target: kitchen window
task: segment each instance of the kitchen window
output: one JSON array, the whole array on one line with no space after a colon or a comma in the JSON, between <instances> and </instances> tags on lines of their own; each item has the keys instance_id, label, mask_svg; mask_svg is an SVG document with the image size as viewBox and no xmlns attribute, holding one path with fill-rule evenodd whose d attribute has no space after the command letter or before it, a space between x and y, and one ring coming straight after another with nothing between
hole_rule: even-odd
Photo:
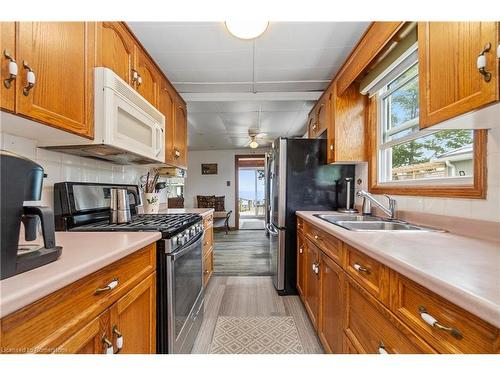
<instances>
[{"instance_id":1,"label":"kitchen window","mask_svg":"<svg viewBox=\"0 0 500 375\"><path fill-rule=\"evenodd\" d=\"M478 188L484 178L484 149L486 137L486 130L436 130L432 127L420 131L419 122L419 89L418 56L416 44L407 51L388 69L378 77L368 90L370 97L370 114L369 119L371 131L370 189L377 193L444 196L484 197L484 189Z\"/></svg>"}]
</instances>

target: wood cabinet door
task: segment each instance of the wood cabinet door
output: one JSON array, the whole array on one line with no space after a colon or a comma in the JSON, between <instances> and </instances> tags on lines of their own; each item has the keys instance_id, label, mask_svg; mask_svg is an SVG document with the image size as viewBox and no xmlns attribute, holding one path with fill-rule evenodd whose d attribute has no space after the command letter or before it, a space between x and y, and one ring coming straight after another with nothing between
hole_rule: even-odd
<instances>
[{"instance_id":1,"label":"wood cabinet door","mask_svg":"<svg viewBox=\"0 0 500 375\"><path fill-rule=\"evenodd\" d=\"M136 90L150 103L158 109L158 91L159 89L161 76L154 64L144 52L140 48L136 46L135 58L136 58L135 68L138 74L138 78L135 83Z\"/></svg>"},{"instance_id":2,"label":"wood cabinet door","mask_svg":"<svg viewBox=\"0 0 500 375\"><path fill-rule=\"evenodd\" d=\"M104 339L109 338L109 310L107 310L94 319L84 327L75 333L56 349L52 354L101 354L105 352Z\"/></svg>"},{"instance_id":3,"label":"wood cabinet door","mask_svg":"<svg viewBox=\"0 0 500 375\"><path fill-rule=\"evenodd\" d=\"M333 162L348 162L367 161L367 157L365 135L367 98L359 92L358 84L353 84L344 91L342 95L337 95L336 90L334 98L335 102L334 121L333 150L330 148L329 152L334 156Z\"/></svg>"},{"instance_id":4,"label":"wood cabinet door","mask_svg":"<svg viewBox=\"0 0 500 375\"><path fill-rule=\"evenodd\" d=\"M175 119L174 142L174 157L176 161L176 165L183 168L187 168L187 110L185 104L178 100L177 99L175 106Z\"/></svg>"},{"instance_id":5,"label":"wood cabinet door","mask_svg":"<svg viewBox=\"0 0 500 375\"><path fill-rule=\"evenodd\" d=\"M483 106L498 99L498 61L496 57L497 37L497 23L493 22L418 22L419 65L420 127L425 128ZM477 59L487 43L491 43L491 50L485 53L486 61L486 70L491 73L491 78L488 83L477 67Z\"/></svg>"},{"instance_id":6,"label":"wood cabinet door","mask_svg":"<svg viewBox=\"0 0 500 375\"><path fill-rule=\"evenodd\" d=\"M319 258L320 250L308 240L305 249L306 253L305 270L305 283L304 304L314 327L317 328L319 301Z\"/></svg>"},{"instance_id":7,"label":"wood cabinet door","mask_svg":"<svg viewBox=\"0 0 500 375\"><path fill-rule=\"evenodd\" d=\"M297 289L302 300L304 300L305 287L306 277L305 272L307 271L306 262L306 242L303 234L298 232L297 237Z\"/></svg>"},{"instance_id":8,"label":"wood cabinet door","mask_svg":"<svg viewBox=\"0 0 500 375\"><path fill-rule=\"evenodd\" d=\"M318 334L326 352L339 354L343 352L343 328L342 324L343 314L343 297L344 275L342 268L327 256L321 252L320 259L320 304L318 322Z\"/></svg>"},{"instance_id":9,"label":"wood cabinet door","mask_svg":"<svg viewBox=\"0 0 500 375\"><path fill-rule=\"evenodd\" d=\"M165 79L161 79L160 84L158 100L158 108L165 117L165 164L175 164L174 153L174 143L175 121L175 116L174 112L175 104L173 90L172 88Z\"/></svg>"},{"instance_id":10,"label":"wood cabinet door","mask_svg":"<svg viewBox=\"0 0 500 375\"><path fill-rule=\"evenodd\" d=\"M16 112L29 117L37 121L43 122L66 131L89 137L93 137L93 70L95 54L94 36L95 32L95 24L82 22L19 22L18 27L18 48L17 55L20 60L16 91ZM28 84L29 69L34 73L35 82L32 87Z\"/></svg>"},{"instance_id":11,"label":"wood cabinet door","mask_svg":"<svg viewBox=\"0 0 500 375\"><path fill-rule=\"evenodd\" d=\"M15 44L16 40L15 33L16 26L15 22L0 22L0 51L1 55L0 57L1 61L0 70L1 74L0 91L0 105L2 109L14 112L15 110L15 98L16 80L9 80L10 76L9 69L9 64L11 60L8 56L15 60L19 71L19 63L16 58L16 51Z\"/></svg>"},{"instance_id":12,"label":"wood cabinet door","mask_svg":"<svg viewBox=\"0 0 500 375\"><path fill-rule=\"evenodd\" d=\"M308 138L316 138L317 132L317 126L315 114L315 110L313 108L313 111L309 114L308 119L307 125L308 133Z\"/></svg>"},{"instance_id":13,"label":"wood cabinet door","mask_svg":"<svg viewBox=\"0 0 500 375\"><path fill-rule=\"evenodd\" d=\"M126 28L119 22L102 22L99 27L99 46L98 65L112 70L128 84L132 84L132 73L134 66L134 52L135 44L132 37Z\"/></svg>"},{"instance_id":14,"label":"wood cabinet door","mask_svg":"<svg viewBox=\"0 0 500 375\"><path fill-rule=\"evenodd\" d=\"M115 353L136 354L150 354L156 352L156 274L155 271L110 307L110 322L112 342L115 349ZM122 340L122 348L120 348L119 342L120 336Z\"/></svg>"},{"instance_id":15,"label":"wood cabinet door","mask_svg":"<svg viewBox=\"0 0 500 375\"><path fill-rule=\"evenodd\" d=\"M317 125L316 136L318 136L328 129L328 127L330 120L330 102L332 93L331 89L327 89L327 90L318 105L316 116L317 120Z\"/></svg>"}]
</instances>

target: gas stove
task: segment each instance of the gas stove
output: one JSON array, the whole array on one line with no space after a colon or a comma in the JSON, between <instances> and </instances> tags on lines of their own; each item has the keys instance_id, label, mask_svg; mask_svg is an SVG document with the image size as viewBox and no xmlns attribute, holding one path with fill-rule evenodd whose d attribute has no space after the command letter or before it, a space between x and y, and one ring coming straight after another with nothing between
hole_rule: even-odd
<instances>
[{"instance_id":1,"label":"gas stove","mask_svg":"<svg viewBox=\"0 0 500 375\"><path fill-rule=\"evenodd\" d=\"M191 238L195 237L198 233L203 232L202 220L200 214L188 213L183 214L139 214L133 217L131 222L122 224L110 224L108 220L101 221L82 225L70 229L70 231L159 231L162 235L162 239L166 240L166 251L170 252L183 245L189 242Z\"/></svg>"}]
</instances>

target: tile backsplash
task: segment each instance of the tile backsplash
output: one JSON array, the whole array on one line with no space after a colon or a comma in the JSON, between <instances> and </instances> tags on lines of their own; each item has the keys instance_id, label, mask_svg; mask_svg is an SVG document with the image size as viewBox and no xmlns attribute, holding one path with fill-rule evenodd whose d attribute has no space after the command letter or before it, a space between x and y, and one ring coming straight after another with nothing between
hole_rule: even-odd
<instances>
[{"instance_id":1,"label":"tile backsplash","mask_svg":"<svg viewBox=\"0 0 500 375\"><path fill-rule=\"evenodd\" d=\"M500 169L499 165L500 159L500 127L488 130L487 157L487 195L486 199L467 199L409 196L397 195L393 197L397 200L398 209L401 210L419 212L441 215L500 222ZM356 190L363 189L367 190L368 170L367 163L363 163L356 166L355 178L356 182L361 177L362 185L356 185ZM383 202L386 200L383 196L376 196ZM357 198L356 203L361 204L361 200Z\"/></svg>"},{"instance_id":2,"label":"tile backsplash","mask_svg":"<svg viewBox=\"0 0 500 375\"><path fill-rule=\"evenodd\" d=\"M0 147L5 150L9 151L28 158L38 163L43 167L47 176L44 180L41 204L53 207L53 187L54 183L63 181L108 183L137 184L141 175L146 174L149 168L145 166L129 165L118 165L108 162L51 151L37 147L35 140L25 138L1 132ZM160 197L162 203L166 201L165 194Z\"/></svg>"}]
</instances>

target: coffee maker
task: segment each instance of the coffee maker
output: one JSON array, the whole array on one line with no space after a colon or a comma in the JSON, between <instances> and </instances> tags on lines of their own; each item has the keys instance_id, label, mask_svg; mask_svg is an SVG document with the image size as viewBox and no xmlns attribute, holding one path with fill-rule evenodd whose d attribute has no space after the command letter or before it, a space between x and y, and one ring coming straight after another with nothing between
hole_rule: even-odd
<instances>
[{"instance_id":1,"label":"coffee maker","mask_svg":"<svg viewBox=\"0 0 500 375\"><path fill-rule=\"evenodd\" d=\"M40 165L26 158L4 150L0 150L0 169L1 173L0 196L0 209L1 213L0 220L0 279L4 279L41 266L54 261L60 257L62 248L55 245L54 215L49 207L23 205L28 201L39 201L41 197L44 171ZM37 238L39 220L41 224L43 239L43 244L33 243ZM24 240L33 242L25 244L20 244L20 236L21 222L24 226Z\"/></svg>"}]
</instances>

